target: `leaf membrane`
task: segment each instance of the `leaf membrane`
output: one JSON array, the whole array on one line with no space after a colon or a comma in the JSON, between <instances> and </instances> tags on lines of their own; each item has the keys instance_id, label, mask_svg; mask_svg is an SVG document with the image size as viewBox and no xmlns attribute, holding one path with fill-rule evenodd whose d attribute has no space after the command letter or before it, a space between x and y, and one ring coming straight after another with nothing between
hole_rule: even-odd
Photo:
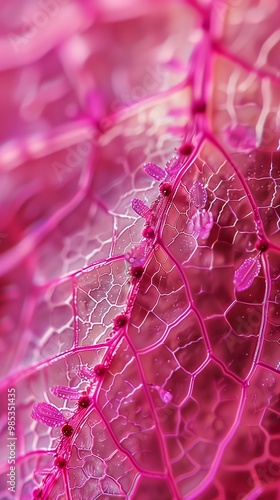
<instances>
[{"instance_id":1,"label":"leaf membrane","mask_svg":"<svg viewBox=\"0 0 280 500\"><path fill-rule=\"evenodd\" d=\"M277 434L279 427L279 273L279 183L278 90L277 25L279 1L264 8L263 3L214 2L212 6L164 2L159 11L147 1L138 12L136 2L100 5L98 17L89 5L86 16L78 2L59 9L48 19L40 45L34 28L30 38L9 36L10 50L3 51L2 68L4 119L1 130L4 146L0 153L3 213L0 240L2 285L1 290L1 338L3 382L2 420L7 423L7 389L15 388L16 398L10 398L10 412L15 404L19 435L17 455L17 498L36 498L111 498L157 500L264 497L276 499L279 488ZM1 498L7 499L7 466L6 454L1 463ZM6 33L22 26L17 13L8 23ZM37 13L23 8L22 14L36 20ZM4 425L1 437L5 442L7 429ZM44 395L49 403L37 403ZM56 35L59 25L63 42ZM54 405L60 397L60 411Z\"/></svg>"}]
</instances>

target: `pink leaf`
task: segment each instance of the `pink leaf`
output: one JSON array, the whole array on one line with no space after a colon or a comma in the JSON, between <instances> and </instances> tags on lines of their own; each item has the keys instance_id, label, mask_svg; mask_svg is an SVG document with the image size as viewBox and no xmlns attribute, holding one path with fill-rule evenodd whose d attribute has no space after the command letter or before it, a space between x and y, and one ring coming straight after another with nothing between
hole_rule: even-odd
<instances>
[{"instance_id":1,"label":"pink leaf","mask_svg":"<svg viewBox=\"0 0 280 500\"><path fill-rule=\"evenodd\" d=\"M162 181L165 178L166 174L159 166L151 162L144 164L143 167L146 173L156 180L158 181Z\"/></svg>"},{"instance_id":2,"label":"pink leaf","mask_svg":"<svg viewBox=\"0 0 280 500\"><path fill-rule=\"evenodd\" d=\"M30 499L51 499L193 500L279 498L279 424L280 362L279 350L280 258L279 196L280 164L278 86L279 81L278 32L280 3L233 0L165 2L148 1L90 2L82 2L39 0L40 12L31 0L9 3L2 20L2 108L0 160L1 170L0 196L2 203L0 236L1 314L2 425L1 443L15 430L19 444L15 498ZM38 402L38 394L46 394L50 389L65 405L38 403L33 410L34 423L28 399ZM10 466L2 468L0 497L7 499L7 478ZM80 380L87 386L76 401ZM150 161L148 169L150 178L141 165Z\"/></svg>"},{"instance_id":3,"label":"pink leaf","mask_svg":"<svg viewBox=\"0 0 280 500\"><path fill-rule=\"evenodd\" d=\"M63 424L65 420L62 413L54 406L48 403L42 402L40 403L36 403L33 407L31 416L35 420L43 423L51 427L59 427Z\"/></svg>"},{"instance_id":4,"label":"pink leaf","mask_svg":"<svg viewBox=\"0 0 280 500\"><path fill-rule=\"evenodd\" d=\"M261 268L261 265L258 259L253 258L249 258L244 261L244 263L235 271L234 280L235 287L237 291L241 291L245 290L250 287L252 283L255 278L259 273Z\"/></svg>"}]
</instances>

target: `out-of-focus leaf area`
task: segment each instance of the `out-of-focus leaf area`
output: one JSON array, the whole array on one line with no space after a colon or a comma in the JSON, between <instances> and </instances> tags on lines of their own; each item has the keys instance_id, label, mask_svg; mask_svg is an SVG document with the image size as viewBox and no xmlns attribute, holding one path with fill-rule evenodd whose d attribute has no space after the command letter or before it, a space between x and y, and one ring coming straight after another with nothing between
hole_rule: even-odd
<instances>
[{"instance_id":1,"label":"out-of-focus leaf area","mask_svg":"<svg viewBox=\"0 0 280 500\"><path fill-rule=\"evenodd\" d=\"M280 117L279 0L268 2L252 0L138 0L13 0L1 3L0 30L0 176L0 371L1 375L0 462L0 500L279 500L280 480Z\"/></svg>"}]
</instances>

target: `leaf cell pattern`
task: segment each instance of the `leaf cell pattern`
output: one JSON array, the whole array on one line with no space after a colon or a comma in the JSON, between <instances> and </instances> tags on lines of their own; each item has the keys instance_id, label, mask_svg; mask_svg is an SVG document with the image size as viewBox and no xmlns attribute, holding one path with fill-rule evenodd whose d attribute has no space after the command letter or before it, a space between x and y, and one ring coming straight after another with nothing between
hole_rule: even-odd
<instances>
[{"instance_id":1,"label":"leaf cell pattern","mask_svg":"<svg viewBox=\"0 0 280 500\"><path fill-rule=\"evenodd\" d=\"M29 0L19 8L13 1L3 8L2 28L1 93L2 113L0 159L1 176L0 199L2 211L0 236L1 264L1 428L0 499L81 500L89 498L99 500L279 500L280 483L280 278L279 27L280 2L231 1L97 2L49 0L36 4Z\"/></svg>"}]
</instances>

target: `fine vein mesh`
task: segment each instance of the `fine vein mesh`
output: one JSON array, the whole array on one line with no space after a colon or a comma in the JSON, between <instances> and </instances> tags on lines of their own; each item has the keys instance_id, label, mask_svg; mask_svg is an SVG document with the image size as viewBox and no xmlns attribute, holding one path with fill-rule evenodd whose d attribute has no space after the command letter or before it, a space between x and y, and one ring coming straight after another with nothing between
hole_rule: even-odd
<instances>
[{"instance_id":1,"label":"fine vein mesh","mask_svg":"<svg viewBox=\"0 0 280 500\"><path fill-rule=\"evenodd\" d=\"M280 3L230 0L88 2L53 0L27 1L18 6L14 1L5 6L0 24L1 63L0 185L1 365L0 500L26 499L61 500L207 500L278 499L280 486L280 277L279 28ZM15 406L13 417L9 418L8 401Z\"/></svg>"}]
</instances>

